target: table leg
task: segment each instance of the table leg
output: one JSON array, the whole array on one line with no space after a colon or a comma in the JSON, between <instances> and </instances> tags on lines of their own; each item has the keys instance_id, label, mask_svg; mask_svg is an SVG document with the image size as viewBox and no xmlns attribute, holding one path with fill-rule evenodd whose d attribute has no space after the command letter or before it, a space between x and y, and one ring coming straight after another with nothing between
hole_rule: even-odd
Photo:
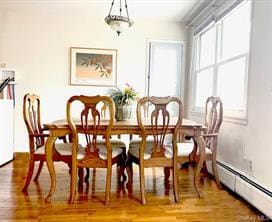
<instances>
[{"instance_id":1,"label":"table leg","mask_svg":"<svg viewBox=\"0 0 272 222\"><path fill-rule=\"evenodd\" d=\"M46 161L47 165L51 180L51 183L49 192L45 200L45 202L51 202L51 198L55 191L56 185L56 175L53 162L53 146L57 138L58 137L53 136L49 136L47 140L45 145L45 149Z\"/></svg>"},{"instance_id":2,"label":"table leg","mask_svg":"<svg viewBox=\"0 0 272 222\"><path fill-rule=\"evenodd\" d=\"M195 136L194 139L197 144L199 151L199 159L197 163L197 165L195 169L194 180L194 186L197 193L199 197L201 197L200 192L198 188L199 179L199 175L205 159L205 143L204 139L200 134L199 136Z\"/></svg>"}]
</instances>

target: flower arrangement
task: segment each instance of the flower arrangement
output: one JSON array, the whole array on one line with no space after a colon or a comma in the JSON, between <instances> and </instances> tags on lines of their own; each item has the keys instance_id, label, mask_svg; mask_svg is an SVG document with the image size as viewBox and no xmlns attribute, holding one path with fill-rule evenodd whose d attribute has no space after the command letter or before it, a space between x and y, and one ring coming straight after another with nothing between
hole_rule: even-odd
<instances>
[{"instance_id":1,"label":"flower arrangement","mask_svg":"<svg viewBox=\"0 0 272 222\"><path fill-rule=\"evenodd\" d=\"M109 92L110 97L112 98L116 106L132 105L133 100L134 102L138 94L134 89L132 89L134 88L127 83L126 82L126 86L123 91L119 88L111 89Z\"/></svg>"},{"instance_id":2,"label":"flower arrangement","mask_svg":"<svg viewBox=\"0 0 272 222\"><path fill-rule=\"evenodd\" d=\"M138 93L133 89L134 88L127 83L126 82L126 86L123 91L119 88L118 87L114 89L109 90L109 94L111 98L112 98L114 102L116 107L116 111L115 116L117 121L120 121L130 119L132 114L132 108L131 106L134 100L136 100Z\"/></svg>"}]
</instances>

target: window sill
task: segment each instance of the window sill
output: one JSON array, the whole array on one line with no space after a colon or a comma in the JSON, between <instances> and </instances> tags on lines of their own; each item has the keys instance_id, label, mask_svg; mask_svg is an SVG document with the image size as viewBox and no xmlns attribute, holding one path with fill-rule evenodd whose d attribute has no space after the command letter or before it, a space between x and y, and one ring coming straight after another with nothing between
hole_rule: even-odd
<instances>
[{"instance_id":1,"label":"window sill","mask_svg":"<svg viewBox=\"0 0 272 222\"><path fill-rule=\"evenodd\" d=\"M247 117L246 116L244 117L238 116L224 115L223 117L223 121L235 124L243 125L247 125L248 121ZM201 110L191 110L191 115L193 116L202 117L204 118L205 116L205 112Z\"/></svg>"}]
</instances>

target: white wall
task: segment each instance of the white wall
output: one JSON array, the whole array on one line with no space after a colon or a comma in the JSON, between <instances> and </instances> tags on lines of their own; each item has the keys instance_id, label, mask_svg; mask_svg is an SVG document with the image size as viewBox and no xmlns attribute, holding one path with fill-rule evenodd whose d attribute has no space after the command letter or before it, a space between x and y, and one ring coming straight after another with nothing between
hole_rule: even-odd
<instances>
[{"instance_id":1,"label":"white wall","mask_svg":"<svg viewBox=\"0 0 272 222\"><path fill-rule=\"evenodd\" d=\"M218 150L218 160L219 160L238 170L269 190L272 191L272 119L271 115L272 111L272 70L271 66L272 62L272 1L264 0L253 0L252 29L248 87L248 123L245 125L235 124L230 122L224 121L220 131ZM189 117L199 121L204 122L203 118L192 115L190 111L192 106L192 90L190 90L188 108ZM252 172L247 169L244 158L252 160ZM189 81L192 87L192 83Z\"/></svg>"},{"instance_id":2,"label":"white wall","mask_svg":"<svg viewBox=\"0 0 272 222\"><path fill-rule=\"evenodd\" d=\"M187 34L183 24L179 23L147 21L136 21L131 29L117 37L117 34L112 31L104 22L102 17L100 20L89 17L62 14L62 15L43 13L42 10L38 12L29 10L25 12L15 9L10 10L5 4L5 9L0 10L0 64L5 63L7 68L15 68L19 77L17 82L16 89L15 128L15 140L14 151L28 151L27 134L23 121L22 110L22 100L25 93L31 92L39 94L42 99L42 118L43 122L65 117L65 107L67 99L72 95L77 94L82 94L93 95L107 93L107 88L103 87L93 87L89 86L85 87L69 85L69 47L75 47L100 48L110 48L118 50L117 68L117 78L118 86L123 87L126 82L133 85L134 88L143 95L145 89L146 55L146 43L147 39L181 40L186 41Z\"/></svg>"}]
</instances>

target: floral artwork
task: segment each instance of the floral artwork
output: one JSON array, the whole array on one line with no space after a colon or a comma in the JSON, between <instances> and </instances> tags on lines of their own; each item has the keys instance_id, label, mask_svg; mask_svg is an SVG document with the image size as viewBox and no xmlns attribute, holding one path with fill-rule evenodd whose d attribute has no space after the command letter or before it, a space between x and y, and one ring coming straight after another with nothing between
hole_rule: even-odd
<instances>
[{"instance_id":1,"label":"floral artwork","mask_svg":"<svg viewBox=\"0 0 272 222\"><path fill-rule=\"evenodd\" d=\"M112 86L116 86L116 58L117 50L109 49L99 49L77 48L71 48L71 74L70 79L72 85L89 85Z\"/></svg>"},{"instance_id":2,"label":"floral artwork","mask_svg":"<svg viewBox=\"0 0 272 222\"><path fill-rule=\"evenodd\" d=\"M76 57L77 61L77 69L89 70L90 72L91 70L95 73L99 72L99 77L102 78L102 77L109 78L112 72L112 55L106 55L92 54L88 54L78 53Z\"/></svg>"}]
</instances>

